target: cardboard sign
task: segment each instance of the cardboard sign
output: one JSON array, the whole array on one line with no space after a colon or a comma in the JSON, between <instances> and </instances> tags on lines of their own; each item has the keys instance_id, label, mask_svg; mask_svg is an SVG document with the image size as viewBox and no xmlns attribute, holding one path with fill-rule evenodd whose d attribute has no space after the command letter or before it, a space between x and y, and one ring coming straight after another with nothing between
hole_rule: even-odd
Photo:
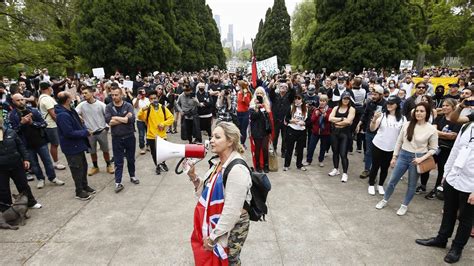
<instances>
[{"instance_id":1,"label":"cardboard sign","mask_svg":"<svg viewBox=\"0 0 474 266\"><path fill-rule=\"evenodd\" d=\"M132 91L133 87L133 81L125 80L123 82L123 87L129 89L127 90Z\"/></svg>"},{"instance_id":2,"label":"cardboard sign","mask_svg":"<svg viewBox=\"0 0 474 266\"><path fill-rule=\"evenodd\" d=\"M105 77L105 73L104 68L93 68L92 71L93 72L93 76L94 76L100 79Z\"/></svg>"},{"instance_id":3,"label":"cardboard sign","mask_svg":"<svg viewBox=\"0 0 474 266\"><path fill-rule=\"evenodd\" d=\"M411 70L412 70L413 66L413 62L415 61L411 60L401 60L400 65L400 70L406 69Z\"/></svg>"}]
</instances>

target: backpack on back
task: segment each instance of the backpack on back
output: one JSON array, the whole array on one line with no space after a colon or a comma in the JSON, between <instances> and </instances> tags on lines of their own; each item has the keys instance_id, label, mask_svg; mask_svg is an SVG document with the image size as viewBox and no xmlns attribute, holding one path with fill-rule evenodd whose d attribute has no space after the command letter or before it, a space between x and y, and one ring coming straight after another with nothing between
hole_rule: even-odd
<instances>
[{"instance_id":1,"label":"backpack on back","mask_svg":"<svg viewBox=\"0 0 474 266\"><path fill-rule=\"evenodd\" d=\"M265 216L268 212L268 208L266 204L266 200L269 192L271 189L271 184L269 179L267 175L263 173L253 172L248 166L244 159L237 158L232 160L225 169L223 175L223 183L225 188L227 177L233 166L240 164L245 166L249 170L251 177L252 181L252 185L250 189L252 197L250 205L245 201L243 208L249 212L250 220L255 221L265 221Z\"/></svg>"}]
</instances>

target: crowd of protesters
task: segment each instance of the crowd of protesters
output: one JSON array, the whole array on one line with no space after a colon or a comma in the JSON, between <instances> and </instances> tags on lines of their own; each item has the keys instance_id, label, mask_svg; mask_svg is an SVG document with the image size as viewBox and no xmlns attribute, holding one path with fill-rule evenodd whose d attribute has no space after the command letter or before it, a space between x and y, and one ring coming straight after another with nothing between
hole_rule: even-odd
<instances>
[{"instance_id":1,"label":"crowd of protesters","mask_svg":"<svg viewBox=\"0 0 474 266\"><path fill-rule=\"evenodd\" d=\"M415 194L426 194L425 199L445 199L442 227L437 238L419 241L425 245L445 245L454 228L455 210L460 209L460 223L452 249L451 259L458 259L469 236L474 215L474 173L467 167L461 166L461 155L465 162L473 159L472 142L474 111L473 69L430 68L417 73L406 69L401 72L369 69L357 74L341 71L329 74L308 72L294 73L267 73L262 69L254 86L250 75L214 70L189 73L185 72L165 73L156 71L145 76L136 75L131 88L123 85L132 78L118 72L108 78L97 78L86 75L66 78L51 77L46 68L30 76L21 70L17 79L3 78L0 88L1 124L2 131L0 143L9 154L0 154L0 198L3 209L11 203L9 179L12 178L19 192L28 194L30 208L41 208L41 204L36 201L26 180L36 177L38 190L45 186L44 170L51 184L61 186L65 183L56 177L56 170L66 169L58 160L58 146L64 154L76 187L75 196L81 200L89 200L96 191L88 185L87 177L99 173L97 149L99 143L107 173L115 175L115 193L123 190L122 176L125 158L131 183L139 185L140 181L135 172L135 156L137 141L140 155L150 152L158 174L169 169L165 162L157 162L155 137L167 138L167 134L179 133L182 140L191 143L203 143L206 137L211 138L213 125L222 121L235 123L240 128L240 142L244 149L251 149L255 171L269 173L269 154L280 155L283 160L283 171L290 171L294 156L296 170L307 171L313 163L313 156L317 149L318 166L324 167L326 158L332 150L332 166L328 176L341 176L341 182L346 183L355 177L349 175L350 161L348 155L354 152L363 153L363 171L359 178L368 178L368 195L381 194L384 198L375 206L378 210L386 206L400 179L408 170L408 187L405 198L397 212L400 216L405 215ZM437 163L437 176L433 189L427 189L430 172L418 174L417 165L433 156ZM446 88L442 85L433 86L431 80L435 77L454 77L458 80ZM390 166L394 168L388 183L384 185ZM88 168L86 153L90 153L92 167ZM456 203L459 197L466 200L463 207ZM109 134L111 138L113 157L109 152ZM414 83L413 77L423 77L422 81ZM16 140L12 142L2 141L10 138ZM6 163L15 160L23 163ZM39 164L38 155L44 166Z\"/></svg>"}]
</instances>

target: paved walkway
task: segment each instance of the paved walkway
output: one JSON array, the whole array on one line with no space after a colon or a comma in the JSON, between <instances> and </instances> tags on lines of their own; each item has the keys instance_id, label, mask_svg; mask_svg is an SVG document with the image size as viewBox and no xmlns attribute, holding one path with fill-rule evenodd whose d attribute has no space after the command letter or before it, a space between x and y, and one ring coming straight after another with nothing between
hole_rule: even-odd
<instances>
[{"instance_id":1,"label":"paved walkway","mask_svg":"<svg viewBox=\"0 0 474 266\"><path fill-rule=\"evenodd\" d=\"M395 214L406 190L406 181L401 181L386 209L377 210L373 207L382 197L367 195L367 181L359 179L358 175L362 169L362 155L350 155L349 183L344 184L339 181L339 177L329 177L330 157L326 158L326 167L310 166L307 172L297 171L294 166L287 172L271 173L272 189L268 201L270 211L266 222L252 223L242 254L242 265L303 265L322 264L345 265L407 265L441 265L447 250L422 247L415 244L415 238L434 236L437 232L441 218L442 201L436 200L430 201L416 195L406 216L400 217ZM189 240L192 229L193 210L196 202L192 185L184 175L178 176L171 172L156 176L149 153L137 156L137 176L141 178L140 185L134 185L124 178L125 190L115 195L113 176L105 173L104 161L99 160L102 172L89 178L90 184L99 191L93 200L84 202L74 199L74 186L69 170L57 171L58 176L67 182L64 187L55 187L49 184L42 190L36 189L36 182L30 182L33 192L44 207L39 210L30 210L31 219L17 231L0 231L0 265L29 264L36 265L95 264L132 264L193 265L193 258ZM465 249L460 265L474 265L474 247L472 239ZM203 162L198 165L198 172L203 173L208 165ZM175 160L167 162L170 168L175 166ZM177 135L172 135L171 140L177 141ZM435 179L433 173L430 187ZM247 151L246 157L251 158Z\"/></svg>"}]
</instances>

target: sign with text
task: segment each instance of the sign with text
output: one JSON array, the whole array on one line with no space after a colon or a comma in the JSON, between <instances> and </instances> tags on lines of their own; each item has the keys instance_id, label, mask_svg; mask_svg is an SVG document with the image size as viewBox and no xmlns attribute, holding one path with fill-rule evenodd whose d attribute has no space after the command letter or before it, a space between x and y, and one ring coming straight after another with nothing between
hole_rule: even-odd
<instances>
[{"instance_id":1,"label":"sign with text","mask_svg":"<svg viewBox=\"0 0 474 266\"><path fill-rule=\"evenodd\" d=\"M413 66L413 62L415 61L411 60L401 60L400 65L400 70L406 69L411 70L412 70Z\"/></svg>"},{"instance_id":2,"label":"sign with text","mask_svg":"<svg viewBox=\"0 0 474 266\"><path fill-rule=\"evenodd\" d=\"M271 76L276 73L280 73L279 72L277 60L277 56L273 56L264 60L256 62L258 76L260 77L261 70L265 70L267 74L267 75ZM251 62L247 62L247 67L248 73L251 73Z\"/></svg>"},{"instance_id":3,"label":"sign with text","mask_svg":"<svg viewBox=\"0 0 474 266\"><path fill-rule=\"evenodd\" d=\"M100 79L105 77L105 73L104 68L94 68L92 69L93 75L93 76L98 77L96 78Z\"/></svg>"}]
</instances>

